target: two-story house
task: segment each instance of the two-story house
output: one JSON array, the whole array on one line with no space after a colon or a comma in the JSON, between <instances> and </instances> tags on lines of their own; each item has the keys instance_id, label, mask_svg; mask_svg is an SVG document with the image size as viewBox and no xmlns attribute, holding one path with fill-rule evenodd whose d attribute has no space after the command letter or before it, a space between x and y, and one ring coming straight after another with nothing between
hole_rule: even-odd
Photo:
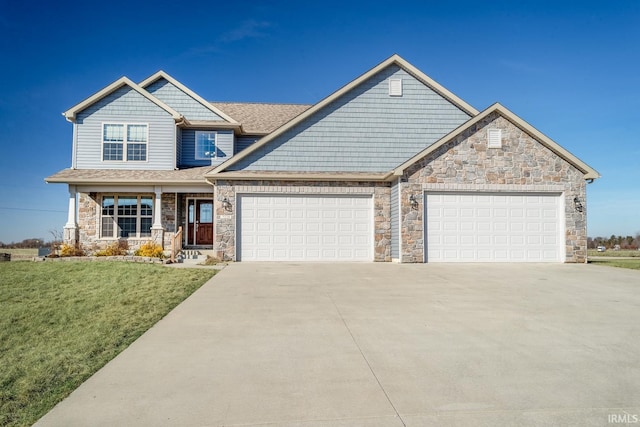
<instances>
[{"instance_id":1,"label":"two-story house","mask_svg":"<svg viewBox=\"0 0 640 427\"><path fill-rule=\"evenodd\" d=\"M125 238L132 248L152 239L169 249L178 229L182 246L213 249L219 257L230 260L460 262L586 262L586 183L600 177L596 171L498 103L480 112L395 54L316 104L308 105L209 102L162 71L137 84L123 77L65 112L64 116L73 123L72 165L45 180L69 185L69 212L64 234L66 243L78 244L88 251Z\"/></svg>"}]
</instances>

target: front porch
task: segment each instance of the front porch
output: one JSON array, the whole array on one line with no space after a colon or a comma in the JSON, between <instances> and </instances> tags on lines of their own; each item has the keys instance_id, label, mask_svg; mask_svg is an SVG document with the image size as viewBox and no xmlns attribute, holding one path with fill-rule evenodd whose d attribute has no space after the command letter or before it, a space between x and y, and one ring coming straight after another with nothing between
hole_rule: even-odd
<instances>
[{"instance_id":1,"label":"front porch","mask_svg":"<svg viewBox=\"0 0 640 427\"><path fill-rule=\"evenodd\" d=\"M162 246L166 254L184 249L198 250L210 252L214 250L214 194L210 185L199 188L182 189L158 186L150 187L84 187L70 185L68 220L64 227L64 244L77 246L87 253L92 253L120 240L125 240L132 251L151 241Z\"/></svg>"}]
</instances>

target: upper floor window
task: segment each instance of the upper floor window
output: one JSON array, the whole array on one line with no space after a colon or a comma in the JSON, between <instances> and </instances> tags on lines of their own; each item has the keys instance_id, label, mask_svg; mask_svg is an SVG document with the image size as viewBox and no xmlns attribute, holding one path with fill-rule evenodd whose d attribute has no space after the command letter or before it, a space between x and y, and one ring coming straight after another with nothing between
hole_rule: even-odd
<instances>
[{"instance_id":1,"label":"upper floor window","mask_svg":"<svg viewBox=\"0 0 640 427\"><path fill-rule=\"evenodd\" d=\"M103 123L103 161L147 161L148 124L133 124Z\"/></svg>"},{"instance_id":2,"label":"upper floor window","mask_svg":"<svg viewBox=\"0 0 640 427\"><path fill-rule=\"evenodd\" d=\"M195 158L198 160L205 160L217 157L216 154L216 132L209 132L195 131Z\"/></svg>"}]
</instances>

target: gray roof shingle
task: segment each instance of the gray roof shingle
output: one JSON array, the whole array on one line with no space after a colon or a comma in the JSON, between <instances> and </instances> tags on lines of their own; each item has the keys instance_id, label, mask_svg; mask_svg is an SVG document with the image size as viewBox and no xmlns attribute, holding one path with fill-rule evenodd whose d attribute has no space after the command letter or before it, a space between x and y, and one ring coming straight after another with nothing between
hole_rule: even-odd
<instances>
[{"instance_id":1,"label":"gray roof shingle","mask_svg":"<svg viewBox=\"0 0 640 427\"><path fill-rule=\"evenodd\" d=\"M205 173L211 170L214 166L206 166L175 170L129 170L107 169L65 169L50 176L45 179L46 182L55 183L159 183L165 182L188 183L205 183L204 177Z\"/></svg>"},{"instance_id":2,"label":"gray roof shingle","mask_svg":"<svg viewBox=\"0 0 640 427\"><path fill-rule=\"evenodd\" d=\"M308 109L313 105L301 104L287 104L253 103L221 102L211 102L212 105L242 124L244 133L251 134L266 134L271 132Z\"/></svg>"}]
</instances>

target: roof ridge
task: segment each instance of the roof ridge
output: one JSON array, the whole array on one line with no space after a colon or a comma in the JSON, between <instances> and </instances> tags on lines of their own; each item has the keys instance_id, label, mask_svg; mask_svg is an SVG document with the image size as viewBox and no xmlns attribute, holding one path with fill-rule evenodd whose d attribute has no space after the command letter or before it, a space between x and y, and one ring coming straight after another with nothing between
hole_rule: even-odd
<instances>
[{"instance_id":1,"label":"roof ridge","mask_svg":"<svg viewBox=\"0 0 640 427\"><path fill-rule=\"evenodd\" d=\"M315 104L311 103L286 103L270 102L250 101L252 102L232 101L208 101L209 103L216 104L231 104L250 105L248 104L257 105L284 105L305 106L311 106Z\"/></svg>"}]
</instances>

